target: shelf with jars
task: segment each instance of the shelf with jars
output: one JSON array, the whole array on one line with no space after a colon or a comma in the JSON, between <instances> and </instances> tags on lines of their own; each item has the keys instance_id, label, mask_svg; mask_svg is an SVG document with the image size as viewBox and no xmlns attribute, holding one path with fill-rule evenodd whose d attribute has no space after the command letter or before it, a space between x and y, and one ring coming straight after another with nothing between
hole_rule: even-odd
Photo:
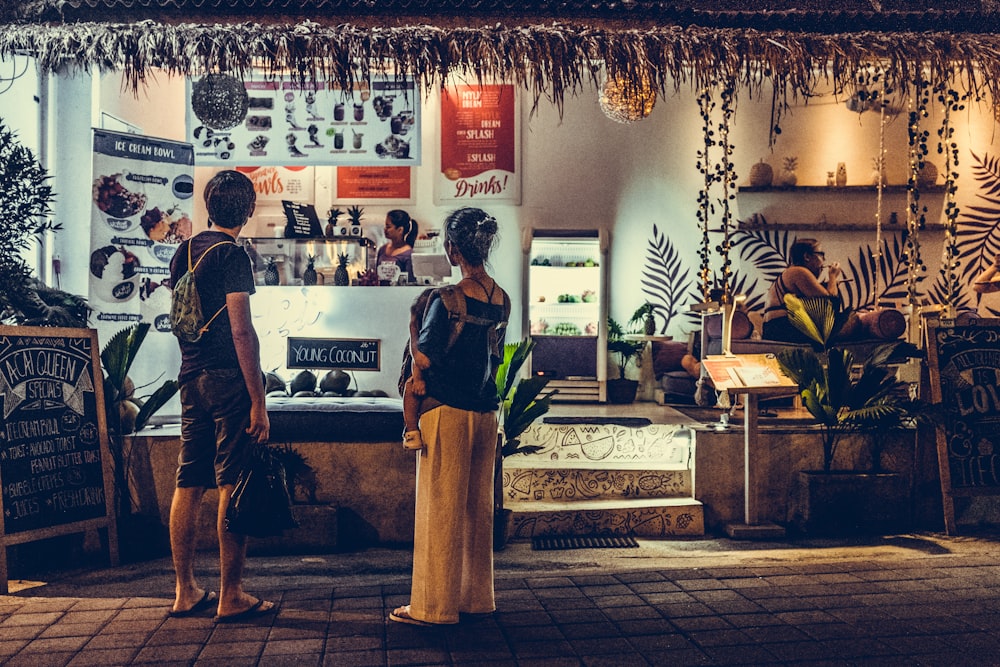
<instances>
[{"instance_id":1,"label":"shelf with jars","mask_svg":"<svg viewBox=\"0 0 1000 667\"><path fill-rule=\"evenodd\" d=\"M252 260L256 285L303 285L344 286L358 283L359 277L367 271L374 253L374 243L366 237L338 237L332 238L319 237L315 238L254 238L242 239Z\"/></svg>"}]
</instances>

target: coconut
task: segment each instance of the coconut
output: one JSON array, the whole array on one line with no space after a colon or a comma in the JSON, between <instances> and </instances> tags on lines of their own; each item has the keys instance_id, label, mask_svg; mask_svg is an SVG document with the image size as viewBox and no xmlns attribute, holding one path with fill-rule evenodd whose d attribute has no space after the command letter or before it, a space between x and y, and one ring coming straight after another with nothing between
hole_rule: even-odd
<instances>
[{"instance_id":1,"label":"coconut","mask_svg":"<svg viewBox=\"0 0 1000 667\"><path fill-rule=\"evenodd\" d=\"M277 373L272 371L267 373L265 377L265 393L270 394L273 392L281 391L282 393L286 393L286 386L285 382Z\"/></svg>"},{"instance_id":2,"label":"coconut","mask_svg":"<svg viewBox=\"0 0 1000 667\"><path fill-rule=\"evenodd\" d=\"M135 431L136 421L140 410L139 406L129 400L122 400L118 406L120 425L122 435L130 434Z\"/></svg>"},{"instance_id":3,"label":"coconut","mask_svg":"<svg viewBox=\"0 0 1000 667\"><path fill-rule=\"evenodd\" d=\"M317 392L310 390L304 390L293 393L292 397L294 398L313 397L317 397Z\"/></svg>"},{"instance_id":4,"label":"coconut","mask_svg":"<svg viewBox=\"0 0 1000 667\"><path fill-rule=\"evenodd\" d=\"M342 395L349 387L351 380L351 376L345 372L339 369L335 369L326 373L320 382L320 390L324 392L334 392Z\"/></svg>"},{"instance_id":5,"label":"coconut","mask_svg":"<svg viewBox=\"0 0 1000 667\"><path fill-rule=\"evenodd\" d=\"M316 377L311 371L303 370L296 375L291 382L289 389L292 395L294 396L303 391L314 391L316 388Z\"/></svg>"}]
</instances>

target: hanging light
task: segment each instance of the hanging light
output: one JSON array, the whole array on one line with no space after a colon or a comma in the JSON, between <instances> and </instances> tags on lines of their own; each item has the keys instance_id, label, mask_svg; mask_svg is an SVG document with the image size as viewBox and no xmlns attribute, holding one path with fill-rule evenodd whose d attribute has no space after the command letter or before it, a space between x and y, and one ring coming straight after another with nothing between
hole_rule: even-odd
<instances>
[{"instance_id":1,"label":"hanging light","mask_svg":"<svg viewBox=\"0 0 1000 667\"><path fill-rule=\"evenodd\" d=\"M647 117L653 109L656 99L656 91L644 74L638 81L628 81L618 77L609 75L604 83L599 100L600 106L604 114L613 121L626 124L635 122Z\"/></svg>"}]
</instances>

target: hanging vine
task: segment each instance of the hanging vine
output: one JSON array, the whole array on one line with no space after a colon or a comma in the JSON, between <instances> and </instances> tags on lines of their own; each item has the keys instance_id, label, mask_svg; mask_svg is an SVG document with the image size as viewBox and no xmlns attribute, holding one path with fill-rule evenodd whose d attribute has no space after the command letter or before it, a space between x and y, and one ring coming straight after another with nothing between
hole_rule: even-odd
<instances>
[{"instance_id":1,"label":"hanging vine","mask_svg":"<svg viewBox=\"0 0 1000 667\"><path fill-rule=\"evenodd\" d=\"M702 122L704 147L697 152L696 167L704 178L704 188L699 191L697 202L698 206L697 219L702 235L702 240L699 250L700 266L698 275L702 300L708 301L711 288L711 245L709 224L715 210L710 194L712 186L718 178L717 170L711 166L710 157L711 150L716 144L712 122L712 113L716 105L712 92L713 82L701 89L697 99Z\"/></svg>"},{"instance_id":2,"label":"hanging vine","mask_svg":"<svg viewBox=\"0 0 1000 667\"><path fill-rule=\"evenodd\" d=\"M944 155L945 185L946 198L945 203L945 219L944 240L942 250L942 263L940 271L941 294L944 298L943 305L949 307L952 315L958 304L958 296L961 291L957 226L959 208L956 202L959 157L957 143L953 140L954 130L952 123L952 113L964 110L964 102L968 95L960 93L953 87L954 81L952 76L940 78L934 85L935 95L943 110L942 124L938 131L938 153Z\"/></svg>"},{"instance_id":3,"label":"hanging vine","mask_svg":"<svg viewBox=\"0 0 1000 667\"><path fill-rule=\"evenodd\" d=\"M920 203L920 185L927 162L929 131L921 125L929 114L930 95L928 82L924 79L922 63L918 62L914 64L914 75L912 80L913 94L908 96L908 159L909 173L907 183L907 206L906 235L904 241L904 256L907 267L906 291L908 304L915 309L919 301L918 283L922 280L927 269L921 254L920 233L925 227L926 221L927 206Z\"/></svg>"},{"instance_id":4,"label":"hanging vine","mask_svg":"<svg viewBox=\"0 0 1000 667\"><path fill-rule=\"evenodd\" d=\"M730 294L732 271L732 261L731 257L733 222L732 209L737 189L736 183L737 177L734 165L732 161L733 147L729 140L730 126L735 110L736 83L732 80L725 82L720 95L721 100L720 107L722 118L718 125L720 147L722 152L721 158L715 165L716 180L722 184L722 197L720 201L722 214L722 242L715 248L722 260L721 276L716 286L726 295Z\"/></svg>"}]
</instances>

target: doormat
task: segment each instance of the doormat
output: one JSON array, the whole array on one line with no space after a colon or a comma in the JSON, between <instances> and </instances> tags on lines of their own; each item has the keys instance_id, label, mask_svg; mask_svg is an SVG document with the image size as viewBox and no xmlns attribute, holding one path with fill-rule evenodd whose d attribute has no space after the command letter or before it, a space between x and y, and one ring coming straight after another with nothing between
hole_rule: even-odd
<instances>
[{"instance_id":1,"label":"doormat","mask_svg":"<svg viewBox=\"0 0 1000 667\"><path fill-rule=\"evenodd\" d=\"M635 538L630 536L537 536L532 538L532 550L562 550L588 548L637 548L639 545Z\"/></svg>"},{"instance_id":2,"label":"doormat","mask_svg":"<svg viewBox=\"0 0 1000 667\"><path fill-rule=\"evenodd\" d=\"M549 417L543 417L543 423L559 425L590 424L588 425L615 425L634 428L639 428L652 425L651 419L640 417L559 417L551 416Z\"/></svg>"}]
</instances>

